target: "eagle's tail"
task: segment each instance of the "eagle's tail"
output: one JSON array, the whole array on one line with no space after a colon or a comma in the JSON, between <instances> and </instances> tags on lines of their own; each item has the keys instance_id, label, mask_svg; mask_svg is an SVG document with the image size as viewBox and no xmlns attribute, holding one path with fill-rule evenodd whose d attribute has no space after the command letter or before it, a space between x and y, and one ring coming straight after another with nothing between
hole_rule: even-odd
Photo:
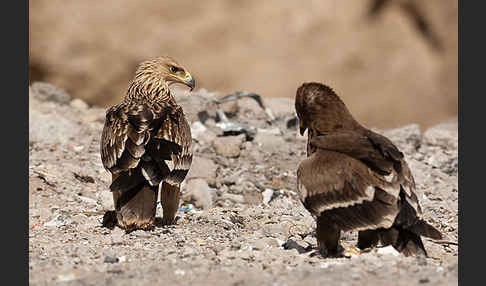
<instances>
[{"instance_id":1,"label":"eagle's tail","mask_svg":"<svg viewBox=\"0 0 486 286\"><path fill-rule=\"evenodd\" d=\"M422 242L421 237L422 236L428 237L434 239L442 239L442 234L434 227L423 220L419 219L416 223L406 229L400 229L397 241L395 243L394 247L399 251L403 253L407 256L414 255L424 252L422 253L427 257L427 253Z\"/></svg>"},{"instance_id":2,"label":"eagle's tail","mask_svg":"<svg viewBox=\"0 0 486 286\"><path fill-rule=\"evenodd\" d=\"M379 240L381 241L383 246L391 245L398 251L402 253L406 256L427 255L425 248L422 241L421 236L428 237L434 239L442 239L442 234L437 229L420 218L416 223L406 228L395 223L392 227L386 229L382 228L374 230L359 231L358 236L358 248L363 249L377 245Z\"/></svg>"},{"instance_id":3,"label":"eagle's tail","mask_svg":"<svg viewBox=\"0 0 486 286\"><path fill-rule=\"evenodd\" d=\"M438 239L442 239L442 234L436 228L425 221L421 219L414 224L410 227L408 227L409 230L414 233L418 235L427 237L438 240Z\"/></svg>"},{"instance_id":4,"label":"eagle's tail","mask_svg":"<svg viewBox=\"0 0 486 286\"><path fill-rule=\"evenodd\" d=\"M401 203L400 211L396 218L392 227L383 231L380 236L383 243L393 245L395 249L407 256L421 254L427 256L427 253L424 247L421 237L422 236L428 237L434 239L442 239L442 234L434 227L421 218L417 217L417 212L416 207L413 207L405 196L405 192L403 190L400 194L402 205Z\"/></svg>"},{"instance_id":5,"label":"eagle's tail","mask_svg":"<svg viewBox=\"0 0 486 286\"><path fill-rule=\"evenodd\" d=\"M395 226L386 230L381 233L381 239L384 244L391 244L398 251L402 253L406 256L411 256L422 255L427 256L427 253L423 244L421 237L415 233L410 230Z\"/></svg>"},{"instance_id":6,"label":"eagle's tail","mask_svg":"<svg viewBox=\"0 0 486 286\"><path fill-rule=\"evenodd\" d=\"M136 175L123 172L121 175L113 175L113 182L110 187L113 194L113 199L115 207L116 221L119 226L127 231L138 229L145 229L151 227L155 220L156 208L156 204L158 193L158 186L151 186L147 181L140 179Z\"/></svg>"},{"instance_id":7,"label":"eagle's tail","mask_svg":"<svg viewBox=\"0 0 486 286\"><path fill-rule=\"evenodd\" d=\"M409 227L405 228L399 225L395 225L388 229L380 230L379 233L380 239L384 245L391 245L398 251L402 253L406 256L427 255L425 248L422 241L421 236L428 237L434 239L441 239L442 237L441 233L435 228L423 220L419 219L416 223Z\"/></svg>"}]
</instances>

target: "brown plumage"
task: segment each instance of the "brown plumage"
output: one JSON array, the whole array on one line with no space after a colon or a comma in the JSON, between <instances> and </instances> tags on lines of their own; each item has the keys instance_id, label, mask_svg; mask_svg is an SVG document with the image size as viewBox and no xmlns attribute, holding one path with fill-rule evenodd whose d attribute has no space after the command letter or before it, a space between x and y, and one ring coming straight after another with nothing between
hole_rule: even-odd
<instances>
[{"instance_id":1,"label":"brown plumage","mask_svg":"<svg viewBox=\"0 0 486 286\"><path fill-rule=\"evenodd\" d=\"M160 57L140 63L133 79L130 83L124 100L119 104L107 109L105 123L101 139L101 158L104 166L112 175L112 182L110 188L113 194L117 224L126 230L141 229L151 227L155 218L157 197L160 186L163 215L163 224L173 224L179 201L180 185L189 170L192 161L191 136L191 131L182 109L176 102L169 90L169 85L175 83L182 83L194 89L194 79L185 69L174 60L168 57Z\"/></svg>"},{"instance_id":2,"label":"brown plumage","mask_svg":"<svg viewBox=\"0 0 486 286\"><path fill-rule=\"evenodd\" d=\"M358 230L358 247L362 249L374 246L380 241L385 245L392 245L405 255L426 254L420 235L438 239L442 238L440 232L421 218L422 211L415 190L415 182L403 155L389 139L362 126L355 120L341 100L331 88L319 83L305 83L297 89L295 105L300 124L301 135L308 129L307 158L300 163L297 173L297 187L302 203L316 219L317 223L316 231L319 249L325 255L337 256L340 231Z\"/></svg>"}]
</instances>

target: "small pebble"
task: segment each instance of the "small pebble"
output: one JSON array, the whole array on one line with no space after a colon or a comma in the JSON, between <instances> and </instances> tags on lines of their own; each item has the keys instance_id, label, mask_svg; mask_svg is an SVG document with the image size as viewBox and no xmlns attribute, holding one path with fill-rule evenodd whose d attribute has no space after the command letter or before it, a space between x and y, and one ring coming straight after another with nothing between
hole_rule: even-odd
<instances>
[{"instance_id":1,"label":"small pebble","mask_svg":"<svg viewBox=\"0 0 486 286\"><path fill-rule=\"evenodd\" d=\"M76 277L73 273L69 273L71 274L64 274L58 275L58 281L62 282L66 282L71 281L77 278Z\"/></svg>"},{"instance_id":2,"label":"small pebble","mask_svg":"<svg viewBox=\"0 0 486 286\"><path fill-rule=\"evenodd\" d=\"M84 148L85 147L81 145L79 146L74 146L73 148L75 152L81 152Z\"/></svg>"},{"instance_id":3,"label":"small pebble","mask_svg":"<svg viewBox=\"0 0 486 286\"><path fill-rule=\"evenodd\" d=\"M107 257L109 256L105 257L104 262L105 263L117 263L119 262L119 258L117 257Z\"/></svg>"},{"instance_id":4,"label":"small pebble","mask_svg":"<svg viewBox=\"0 0 486 286\"><path fill-rule=\"evenodd\" d=\"M430 282L431 281L427 278L423 278L425 279L420 279L419 282L420 283L422 284Z\"/></svg>"}]
</instances>

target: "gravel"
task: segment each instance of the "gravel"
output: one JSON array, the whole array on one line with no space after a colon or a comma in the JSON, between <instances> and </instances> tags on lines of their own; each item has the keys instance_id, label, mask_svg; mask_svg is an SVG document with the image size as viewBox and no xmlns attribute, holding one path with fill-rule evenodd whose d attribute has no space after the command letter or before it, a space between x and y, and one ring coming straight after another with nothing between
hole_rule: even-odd
<instances>
[{"instance_id":1,"label":"gravel","mask_svg":"<svg viewBox=\"0 0 486 286\"><path fill-rule=\"evenodd\" d=\"M62 91L44 84L31 89L29 123L29 281L31 285L141 285L152 284L217 285L315 285L319 284L346 285L458 285L458 180L457 121L448 122L423 131L416 125L381 131L402 149L415 177L425 218L445 235L444 242L423 239L429 258L405 257L389 248L378 248L368 252L343 258L322 258L316 251L315 222L299 201L295 188L297 164L305 157L305 138L298 135L295 127L288 129L285 122L295 114L287 100L266 99L276 119L270 122L259 106L248 99L229 104L225 109L231 122L247 124L259 131L252 141L244 136L222 136L216 125L218 119L215 112L207 112L204 123L198 119L198 113L204 113L206 107L212 106L213 95L204 91L194 92L189 99L185 94L176 95L192 122L191 126L200 130L199 137L210 131L215 135L202 140L194 139L194 162L184 186L183 207L178 213L177 225L160 227L162 209L158 206L156 225L152 230L127 233L118 228L108 229L100 226L105 211L114 209L109 187L111 176L103 169L99 154L99 145L105 110L66 101L69 97ZM347 249L356 244L356 232L342 233L341 245ZM220 151L226 148L236 148L231 151Z\"/></svg>"}]
</instances>

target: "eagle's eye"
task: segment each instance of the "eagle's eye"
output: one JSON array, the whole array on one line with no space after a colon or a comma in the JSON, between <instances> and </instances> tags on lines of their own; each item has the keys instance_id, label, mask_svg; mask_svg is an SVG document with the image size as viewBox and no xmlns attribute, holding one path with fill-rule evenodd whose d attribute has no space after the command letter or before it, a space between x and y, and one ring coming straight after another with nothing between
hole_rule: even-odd
<instances>
[{"instance_id":1,"label":"eagle's eye","mask_svg":"<svg viewBox=\"0 0 486 286\"><path fill-rule=\"evenodd\" d=\"M178 70L178 68L174 66L172 66L171 65L170 70L172 73L176 73Z\"/></svg>"}]
</instances>

